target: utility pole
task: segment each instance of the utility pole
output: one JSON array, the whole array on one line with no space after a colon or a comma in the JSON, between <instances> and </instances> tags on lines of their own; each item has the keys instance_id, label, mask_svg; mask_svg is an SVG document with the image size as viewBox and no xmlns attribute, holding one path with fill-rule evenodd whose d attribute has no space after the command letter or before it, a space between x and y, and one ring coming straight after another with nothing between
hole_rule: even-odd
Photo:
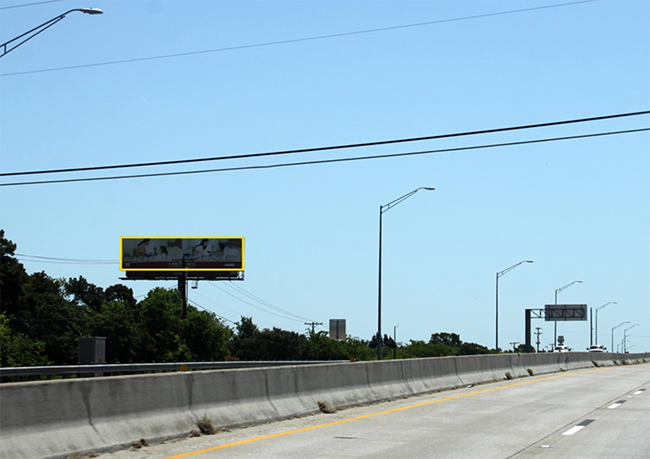
<instances>
[{"instance_id":1,"label":"utility pole","mask_svg":"<svg viewBox=\"0 0 650 459\"><path fill-rule=\"evenodd\" d=\"M315 326L319 325L323 325L323 323L316 322L312 322L310 323L303 323L306 325L311 326L312 330L312 334L316 333L315 332Z\"/></svg>"},{"instance_id":2,"label":"utility pole","mask_svg":"<svg viewBox=\"0 0 650 459\"><path fill-rule=\"evenodd\" d=\"M544 334L539 330L541 329L540 327L536 327L537 332L536 330L537 340L536 342L537 346L537 353L539 353L540 337L541 334Z\"/></svg>"}]
</instances>

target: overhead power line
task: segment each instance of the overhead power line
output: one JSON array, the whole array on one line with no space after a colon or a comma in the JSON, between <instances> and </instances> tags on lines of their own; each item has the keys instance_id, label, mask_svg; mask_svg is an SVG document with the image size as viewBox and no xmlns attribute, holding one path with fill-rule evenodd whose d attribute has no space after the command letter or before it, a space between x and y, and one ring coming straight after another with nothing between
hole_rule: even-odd
<instances>
[{"instance_id":1,"label":"overhead power line","mask_svg":"<svg viewBox=\"0 0 650 459\"><path fill-rule=\"evenodd\" d=\"M287 311L281 310L284 315L274 312L268 309L263 308L250 302L243 299L231 293L220 287L213 282L207 282L212 286L222 291L228 295L240 301L266 313L280 317L284 319L299 322L303 322L303 320L312 320L310 319L297 319L293 317L289 317L288 315L299 317L301 317Z\"/></svg>"},{"instance_id":2,"label":"overhead power line","mask_svg":"<svg viewBox=\"0 0 650 459\"><path fill-rule=\"evenodd\" d=\"M278 312L292 316L301 320L312 320L299 315L298 315L286 310L276 306L248 292L240 286L231 281L224 284L239 292L263 305L268 307Z\"/></svg>"},{"instance_id":3,"label":"overhead power line","mask_svg":"<svg viewBox=\"0 0 650 459\"><path fill-rule=\"evenodd\" d=\"M223 316L222 316L207 308L206 308L195 301L188 299L189 302L195 306L200 308L208 312L213 314L219 318L219 319L227 321L237 326L237 322L235 322Z\"/></svg>"},{"instance_id":4,"label":"overhead power line","mask_svg":"<svg viewBox=\"0 0 650 459\"><path fill-rule=\"evenodd\" d=\"M25 4L9 6L4 7L0 7L0 10L4 10L11 9L26 7L40 5L50 3L55 3L60 2L65 0L46 0L44 1L36 2Z\"/></svg>"},{"instance_id":5,"label":"overhead power line","mask_svg":"<svg viewBox=\"0 0 650 459\"><path fill-rule=\"evenodd\" d=\"M84 259L76 259L62 258L50 257L38 256L15 253L16 256L26 261L37 261L45 263L72 264L93 264L97 265L106 264L119 264L119 261L114 260Z\"/></svg>"},{"instance_id":6,"label":"overhead power line","mask_svg":"<svg viewBox=\"0 0 650 459\"><path fill-rule=\"evenodd\" d=\"M445 153L512 146L571 140L650 131L650 127L628 130L604 132L579 135L502 143L432 150L405 152L377 155L318 160L299 162L233 167L227 168L172 172L117 176L99 177L21 182L0 183L0 187L5 186L35 185L65 183L97 181L142 178L184 175L233 171L237 171L286 167L357 161L392 158L440 153Z\"/></svg>"},{"instance_id":7,"label":"overhead power line","mask_svg":"<svg viewBox=\"0 0 650 459\"><path fill-rule=\"evenodd\" d=\"M310 41L336 38L341 37L375 33L408 28L420 27L446 23L520 13L594 2L599 0L580 0L560 4L548 5L482 14L453 18L430 21L354 31L316 36L306 37L245 45L171 54L119 60L97 63L36 70L0 74L0 77L59 71L93 67L105 66L157 60L238 50L273 46Z\"/></svg>"},{"instance_id":8,"label":"overhead power line","mask_svg":"<svg viewBox=\"0 0 650 459\"><path fill-rule=\"evenodd\" d=\"M308 148L225 156L139 163L84 167L0 173L0 177L33 175L76 172L81 172L116 169L170 165L238 159L245 159L304 153L308 153L366 147L434 140L458 137L506 132L589 122L644 115L650 114L650 110L616 114L593 117L505 127L426 136L365 142L359 143L334 145Z\"/></svg>"}]
</instances>

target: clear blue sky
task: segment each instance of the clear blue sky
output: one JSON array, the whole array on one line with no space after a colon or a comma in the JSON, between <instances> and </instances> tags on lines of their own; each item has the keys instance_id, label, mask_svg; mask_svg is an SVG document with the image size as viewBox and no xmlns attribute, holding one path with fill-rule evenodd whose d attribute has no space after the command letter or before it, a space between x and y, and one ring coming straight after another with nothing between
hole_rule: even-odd
<instances>
[{"instance_id":1,"label":"clear blue sky","mask_svg":"<svg viewBox=\"0 0 650 459\"><path fill-rule=\"evenodd\" d=\"M0 59L0 168L3 173L223 156L437 135L650 110L650 1L610 0L588 2L528 1L91 1L0 1L0 39L4 42L72 8L101 7L103 15L74 14ZM278 312L227 285L202 282L189 298L232 322L249 315L260 327L304 331L306 319L327 324L330 318L346 318L348 334L368 340L377 329L378 234L379 207L423 185L437 190L418 193L383 215L383 332L391 334L397 324L397 341L426 340L435 332L458 332L462 340L495 346L495 274L522 260L534 260L507 273L499 280L499 346L524 341L524 310L554 302L555 290L581 279L558 295L558 303L585 303L594 308L615 300L599 312L599 341L610 347L612 327L630 321L616 330L617 343L628 326L630 351L650 351L650 134L643 132L583 139L350 162L136 179L0 187L0 225L23 255L84 260L119 260L119 236L244 236L246 241L246 279L235 286L300 318ZM454 148L650 127L649 115L539 129L276 157L106 171L1 178L0 183L234 167ZM83 277L104 288L123 281L117 264L49 264L20 255L29 273L45 270L51 277ZM579 350L589 346L589 322L558 324L569 346ZM174 287L174 283L126 282L140 299L155 285ZM553 341L553 325L537 319L543 347Z\"/></svg>"}]
</instances>

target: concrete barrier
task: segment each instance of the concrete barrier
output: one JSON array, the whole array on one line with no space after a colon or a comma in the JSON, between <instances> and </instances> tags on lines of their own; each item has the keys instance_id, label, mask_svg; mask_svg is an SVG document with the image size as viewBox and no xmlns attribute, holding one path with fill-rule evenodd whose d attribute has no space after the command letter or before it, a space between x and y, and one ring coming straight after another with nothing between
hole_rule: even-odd
<instances>
[{"instance_id":1,"label":"concrete barrier","mask_svg":"<svg viewBox=\"0 0 650 459\"><path fill-rule=\"evenodd\" d=\"M185 436L196 427L197 419L210 419L215 427L233 427L271 421L318 412L319 400L337 408L504 379L508 372L512 378L528 376L530 370L535 374L550 373L572 369L611 365L650 362L650 354L611 354L565 353L559 354L507 354L328 364L247 369L199 371L181 373L2 384L0 388L0 456L4 459L62 458L66 455L115 450L128 447L133 440L144 438L152 442Z\"/></svg>"}]
</instances>

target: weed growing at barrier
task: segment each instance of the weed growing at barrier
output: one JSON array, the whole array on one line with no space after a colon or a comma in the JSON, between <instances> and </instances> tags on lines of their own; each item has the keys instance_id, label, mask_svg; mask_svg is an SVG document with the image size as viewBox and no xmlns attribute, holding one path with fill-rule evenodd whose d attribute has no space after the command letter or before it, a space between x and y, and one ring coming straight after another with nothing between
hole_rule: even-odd
<instances>
[{"instance_id":1,"label":"weed growing at barrier","mask_svg":"<svg viewBox=\"0 0 650 459\"><path fill-rule=\"evenodd\" d=\"M197 420L197 425L200 430L201 433L205 435L213 435L217 433L217 430L212 423L212 419L205 417L202 418Z\"/></svg>"},{"instance_id":2,"label":"weed growing at barrier","mask_svg":"<svg viewBox=\"0 0 650 459\"><path fill-rule=\"evenodd\" d=\"M149 444L147 440L145 439L139 439L141 440L132 441L131 446L131 450L135 450L139 449L143 447L149 446Z\"/></svg>"},{"instance_id":3,"label":"weed growing at barrier","mask_svg":"<svg viewBox=\"0 0 650 459\"><path fill-rule=\"evenodd\" d=\"M331 407L328 403L320 401L318 401L318 406L321 412L328 414L336 413L337 412L336 408Z\"/></svg>"}]
</instances>

